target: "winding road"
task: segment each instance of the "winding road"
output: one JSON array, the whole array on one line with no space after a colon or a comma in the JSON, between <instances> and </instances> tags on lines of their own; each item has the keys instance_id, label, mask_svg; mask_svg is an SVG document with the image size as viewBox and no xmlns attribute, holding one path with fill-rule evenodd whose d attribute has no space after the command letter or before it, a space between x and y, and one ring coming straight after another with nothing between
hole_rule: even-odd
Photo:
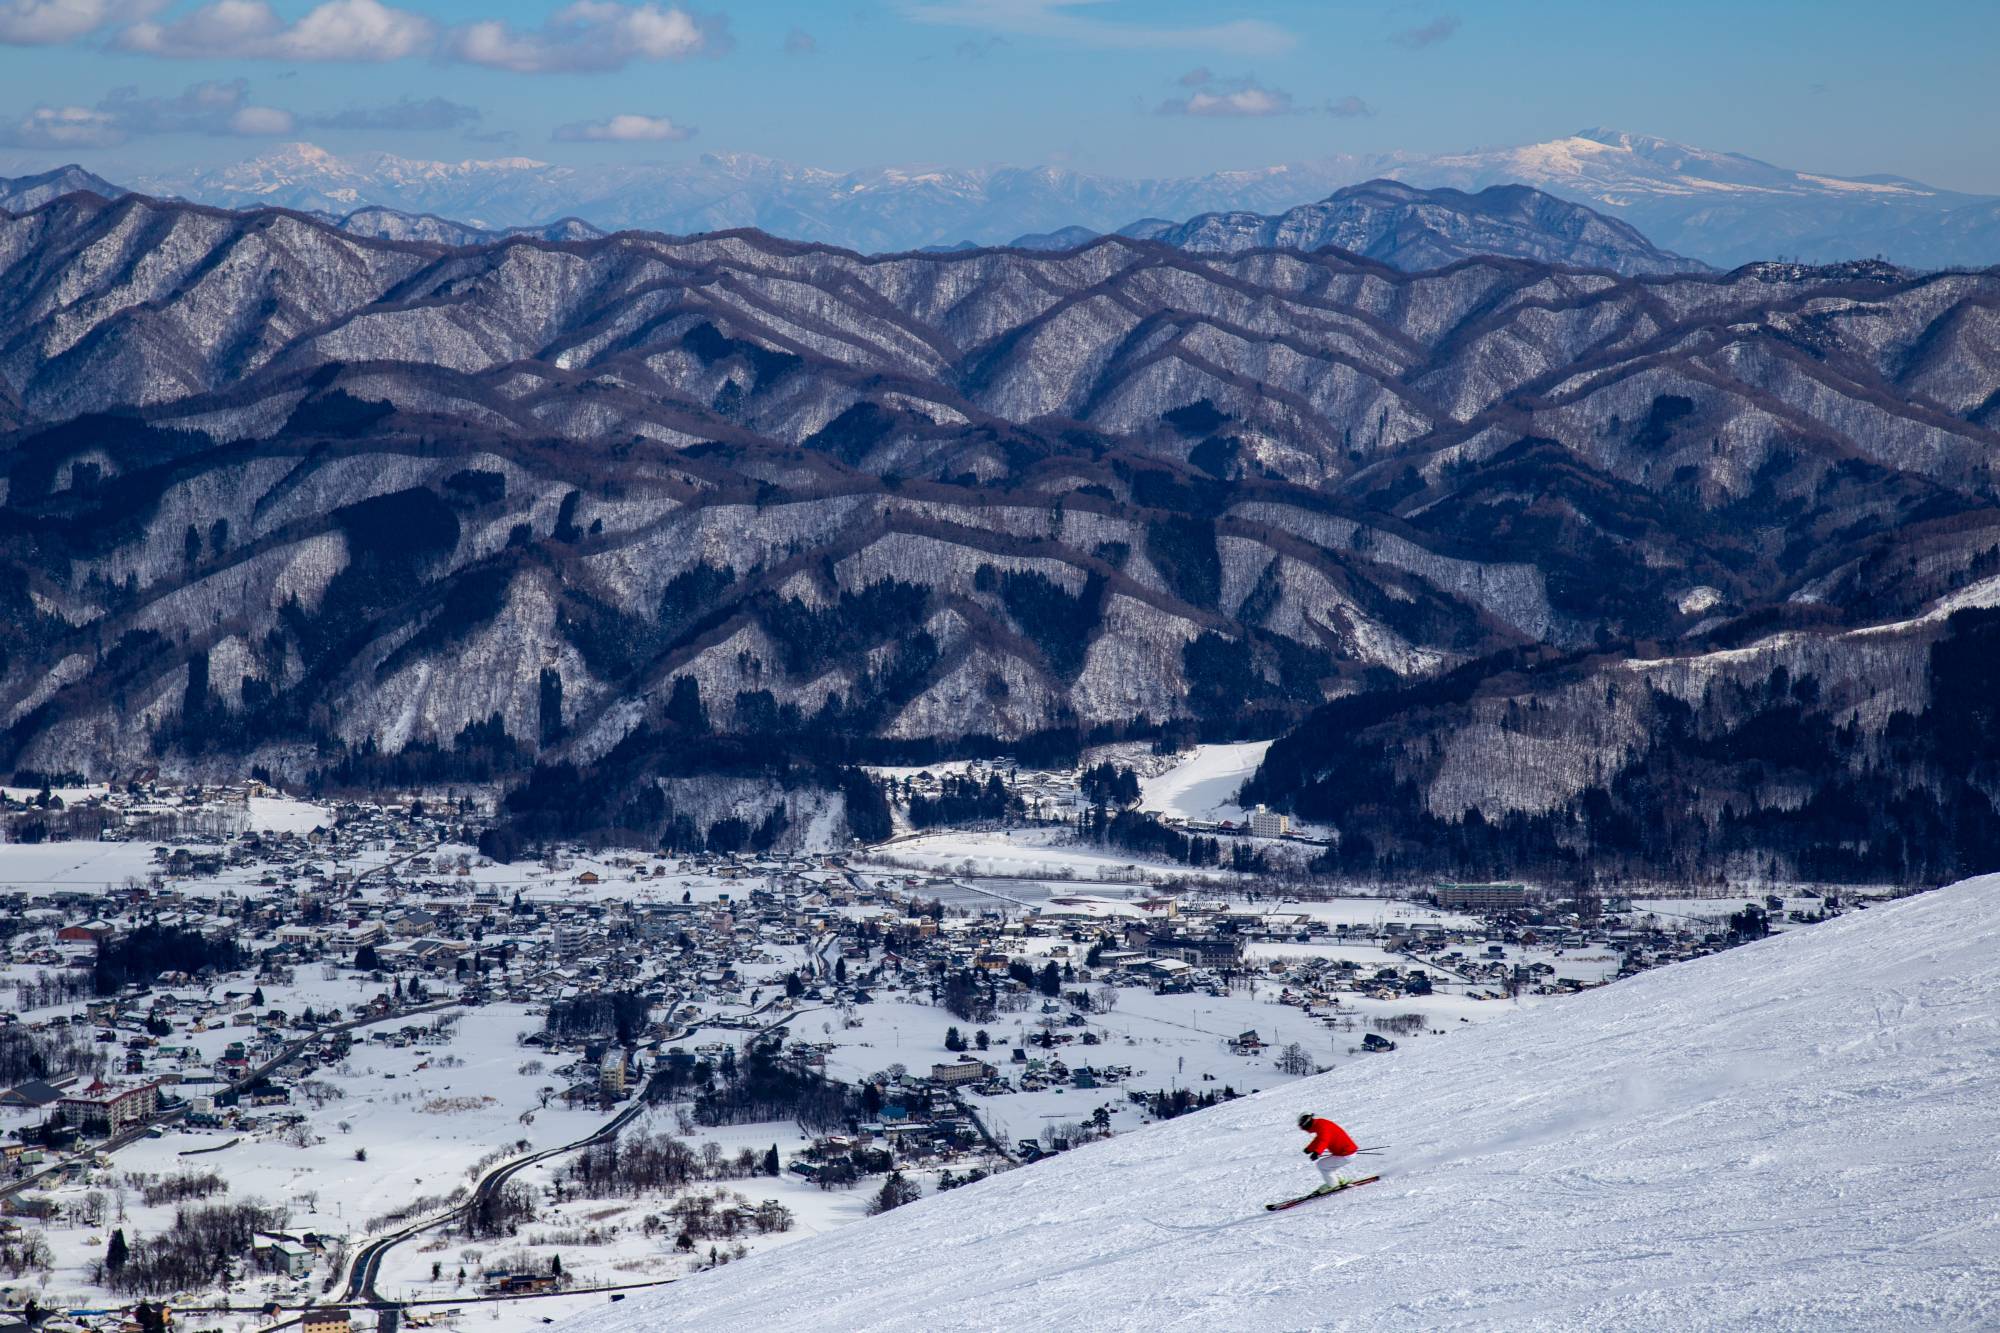
<instances>
[{"instance_id":1,"label":"winding road","mask_svg":"<svg viewBox=\"0 0 2000 1333\"><path fill-rule=\"evenodd\" d=\"M410 1303L384 1297L376 1286L384 1260L395 1247L417 1235L446 1226L465 1217L471 1210L495 1197L515 1175L532 1165L612 1139L650 1106L647 1093L653 1079L650 1075L630 1102L591 1134L569 1143L537 1150L496 1166L484 1175L466 1201L452 1208L365 1243L355 1255L340 1304L380 1308ZM695 1022L659 1039L663 1042L678 1042L711 1023ZM783 998L782 991L735 1018L759 1015ZM813 1010L797 1010L757 1031L760 1036ZM686 1000L679 995L666 1006L670 1014Z\"/></svg>"}]
</instances>

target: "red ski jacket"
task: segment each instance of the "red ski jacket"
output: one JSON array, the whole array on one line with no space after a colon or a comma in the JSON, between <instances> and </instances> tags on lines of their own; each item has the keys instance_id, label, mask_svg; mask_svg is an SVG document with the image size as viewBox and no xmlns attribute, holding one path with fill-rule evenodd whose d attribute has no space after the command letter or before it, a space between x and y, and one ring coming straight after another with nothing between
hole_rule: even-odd
<instances>
[{"instance_id":1,"label":"red ski jacket","mask_svg":"<svg viewBox=\"0 0 2000 1333\"><path fill-rule=\"evenodd\" d=\"M1315 1157L1328 1152L1341 1157L1353 1155L1358 1146L1348 1133L1337 1124L1325 1118L1319 1118L1312 1121L1311 1128L1313 1136L1306 1150L1308 1154Z\"/></svg>"}]
</instances>

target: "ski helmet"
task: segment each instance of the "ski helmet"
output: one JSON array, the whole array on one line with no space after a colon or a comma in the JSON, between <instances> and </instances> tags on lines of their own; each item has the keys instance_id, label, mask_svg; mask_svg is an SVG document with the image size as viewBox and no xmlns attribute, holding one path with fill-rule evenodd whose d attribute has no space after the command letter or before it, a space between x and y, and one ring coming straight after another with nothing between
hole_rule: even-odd
<instances>
[{"instance_id":1,"label":"ski helmet","mask_svg":"<svg viewBox=\"0 0 2000 1333\"><path fill-rule=\"evenodd\" d=\"M1312 1125L1317 1117L1312 1113L1308 1112L1300 1115L1298 1119L1298 1126L1302 1129L1309 1129Z\"/></svg>"}]
</instances>

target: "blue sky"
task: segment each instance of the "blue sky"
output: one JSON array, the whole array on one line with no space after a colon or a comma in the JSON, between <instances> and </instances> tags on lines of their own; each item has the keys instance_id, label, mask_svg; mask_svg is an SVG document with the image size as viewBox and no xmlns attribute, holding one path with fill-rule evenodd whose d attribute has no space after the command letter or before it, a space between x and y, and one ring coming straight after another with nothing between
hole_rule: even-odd
<instances>
[{"instance_id":1,"label":"blue sky","mask_svg":"<svg viewBox=\"0 0 2000 1333\"><path fill-rule=\"evenodd\" d=\"M1178 0L691 0L0 0L0 159L16 170L70 160L126 171L238 160L287 141L451 159L516 153L556 161L671 161L704 152L751 152L837 169L896 164L1060 164L1117 175L1177 175L1353 152L1435 151L1543 140L1596 124L1748 153L1793 168L1839 173L1893 172L1960 189L2000 192L2000 160L1990 127L2000 122L2000 5L1939 0L1890 7L1847 0L1653 4L1274 0L1227 5Z\"/></svg>"}]
</instances>

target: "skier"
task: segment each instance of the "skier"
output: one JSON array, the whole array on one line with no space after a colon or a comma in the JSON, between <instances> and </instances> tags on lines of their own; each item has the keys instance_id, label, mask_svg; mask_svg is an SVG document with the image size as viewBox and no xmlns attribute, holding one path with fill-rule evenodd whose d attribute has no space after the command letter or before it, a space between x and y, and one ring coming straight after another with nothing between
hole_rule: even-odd
<instances>
[{"instance_id":1,"label":"skier","mask_svg":"<svg viewBox=\"0 0 2000 1333\"><path fill-rule=\"evenodd\" d=\"M1325 1193L1344 1187L1349 1183L1337 1173L1359 1149L1350 1135L1335 1122L1305 1112L1298 1119L1298 1128L1313 1135L1304 1152L1313 1159L1325 1183L1316 1193Z\"/></svg>"}]
</instances>

